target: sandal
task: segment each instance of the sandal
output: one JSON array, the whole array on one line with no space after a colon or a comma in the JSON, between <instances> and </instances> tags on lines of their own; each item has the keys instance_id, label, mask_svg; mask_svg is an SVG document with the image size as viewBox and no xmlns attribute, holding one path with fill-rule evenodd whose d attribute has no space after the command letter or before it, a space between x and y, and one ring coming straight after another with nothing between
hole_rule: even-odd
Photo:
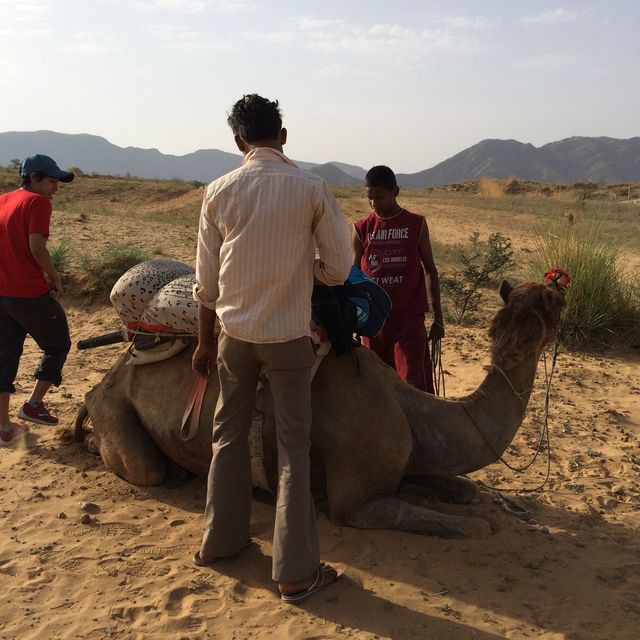
<instances>
[{"instance_id":1,"label":"sandal","mask_svg":"<svg viewBox=\"0 0 640 640\"><path fill-rule=\"evenodd\" d=\"M338 573L335 569L328 565L321 563L316 572L316 576L314 582L306 589L292 593L281 593L280 597L283 602L290 604L300 604L305 601L324 588L335 582L338 578Z\"/></svg>"}]
</instances>

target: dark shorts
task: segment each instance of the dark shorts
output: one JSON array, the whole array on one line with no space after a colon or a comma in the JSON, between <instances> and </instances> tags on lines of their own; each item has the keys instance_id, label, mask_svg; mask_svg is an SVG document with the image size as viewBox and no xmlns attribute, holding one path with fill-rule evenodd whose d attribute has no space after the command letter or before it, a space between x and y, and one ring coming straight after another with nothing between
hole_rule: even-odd
<instances>
[{"instance_id":1,"label":"dark shorts","mask_svg":"<svg viewBox=\"0 0 640 640\"><path fill-rule=\"evenodd\" d=\"M0 296L0 392L15 392L14 381L16 377L26 335L30 335L44 353L35 374L36 379L48 381L59 387L62 379L61 371L71 346L69 331L66 315L60 303L48 293L34 298L23 298Z\"/></svg>"}]
</instances>

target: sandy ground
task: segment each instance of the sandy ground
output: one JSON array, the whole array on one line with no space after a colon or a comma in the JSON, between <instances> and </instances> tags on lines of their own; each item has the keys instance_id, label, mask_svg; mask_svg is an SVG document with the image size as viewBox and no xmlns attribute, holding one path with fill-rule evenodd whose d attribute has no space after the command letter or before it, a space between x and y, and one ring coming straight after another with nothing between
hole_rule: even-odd
<instances>
[{"instance_id":1,"label":"sandy ground","mask_svg":"<svg viewBox=\"0 0 640 640\"><path fill-rule=\"evenodd\" d=\"M280 602L269 577L273 507L255 500L251 533L256 544L234 560L221 562L215 570L194 568L190 560L200 541L205 490L199 479L155 488L136 488L107 472L99 459L83 450L66 435L86 392L101 379L122 347L115 346L70 354L62 387L48 395L50 408L62 418L60 428L34 427L23 443L0 449L1 517L0 566L3 606L0 612L0 638L26 640L68 638L94 639L310 638L478 639L515 638L630 640L640 637L640 523L638 518L640 475L640 353L585 355L559 354L550 402L551 476L541 493L506 493L522 511L506 508L493 493L483 492L480 503L468 508L489 520L494 531L487 540L444 540L388 530L360 530L338 527L319 514L322 558L346 571L340 581L298 609ZM55 218L54 237L67 236L77 251L97 250L105 242L136 241L162 255L192 262L196 232L175 226L156 226L151 237L148 225L109 218L87 219L60 213ZM464 395L478 386L488 354L486 326L475 329L449 328L443 347L447 396ZM69 296L66 302L73 342L117 327L115 313L107 306ZM544 369L542 365L527 419L506 457L520 465L532 456L544 416ZM530 470L520 476L498 463L472 477L507 488L535 487L546 476L546 458L542 455ZM12 404L15 413L29 393L39 353L32 341L27 343Z\"/></svg>"}]
</instances>

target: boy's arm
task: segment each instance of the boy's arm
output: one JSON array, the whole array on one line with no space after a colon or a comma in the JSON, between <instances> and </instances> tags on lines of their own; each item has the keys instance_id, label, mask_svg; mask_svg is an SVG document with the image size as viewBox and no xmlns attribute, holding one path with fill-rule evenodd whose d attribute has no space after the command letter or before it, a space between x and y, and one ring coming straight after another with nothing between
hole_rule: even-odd
<instances>
[{"instance_id":1,"label":"boy's arm","mask_svg":"<svg viewBox=\"0 0 640 640\"><path fill-rule=\"evenodd\" d=\"M361 261L363 253L363 247L360 239L354 226L352 230L352 239L351 237L353 263L356 267L361 268Z\"/></svg>"},{"instance_id":2,"label":"boy's arm","mask_svg":"<svg viewBox=\"0 0 640 640\"><path fill-rule=\"evenodd\" d=\"M39 233L29 233L29 247L33 257L36 262L40 267L50 278L53 288L51 292L55 297L63 294L63 289L60 277L56 270L49 252L46 246L47 238L43 235Z\"/></svg>"},{"instance_id":3,"label":"boy's arm","mask_svg":"<svg viewBox=\"0 0 640 640\"><path fill-rule=\"evenodd\" d=\"M429 333L429 339L433 341L444 337L445 333L440 294L439 278L433 255L429 237L429 233L427 224L425 219L419 242L419 251L422 264L429 277L429 283L434 320Z\"/></svg>"}]
</instances>

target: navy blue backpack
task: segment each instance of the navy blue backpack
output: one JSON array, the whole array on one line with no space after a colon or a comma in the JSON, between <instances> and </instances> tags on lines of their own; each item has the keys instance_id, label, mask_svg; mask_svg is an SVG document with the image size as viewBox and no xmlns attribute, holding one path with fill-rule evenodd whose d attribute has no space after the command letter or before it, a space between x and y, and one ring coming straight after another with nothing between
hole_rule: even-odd
<instances>
[{"instance_id":1,"label":"navy blue backpack","mask_svg":"<svg viewBox=\"0 0 640 640\"><path fill-rule=\"evenodd\" d=\"M324 285L314 285L312 297L312 317L315 322L323 326L335 350L338 355L350 352L354 344L354 333L358 344L360 336L373 337L380 332L391 310L391 301L386 291L356 267L352 266L347 281L342 285L331 287Z\"/></svg>"}]
</instances>

